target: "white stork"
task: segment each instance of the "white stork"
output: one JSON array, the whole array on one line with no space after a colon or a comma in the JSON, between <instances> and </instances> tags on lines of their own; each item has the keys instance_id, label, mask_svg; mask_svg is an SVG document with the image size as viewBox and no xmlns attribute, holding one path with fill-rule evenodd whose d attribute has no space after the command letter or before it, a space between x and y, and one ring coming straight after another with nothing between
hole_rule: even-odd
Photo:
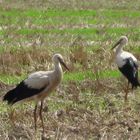
<instances>
[{"instance_id":1,"label":"white stork","mask_svg":"<svg viewBox=\"0 0 140 140\"><path fill-rule=\"evenodd\" d=\"M140 86L140 83L138 79L138 62L136 58L135 59L134 55L128 52L123 50L123 46L125 46L128 42L128 38L125 36L121 36L119 40L112 48L113 50L116 46L117 48L116 47L115 57L115 61L118 66L118 67L122 74L126 77L128 81L128 84L127 91L129 87L129 83L131 83L132 87L132 90L137 87ZM126 101L127 97L128 91L127 93L126 91L125 99Z\"/></svg>"},{"instance_id":2,"label":"white stork","mask_svg":"<svg viewBox=\"0 0 140 140\"><path fill-rule=\"evenodd\" d=\"M37 127L36 123L37 119L36 114L37 116L37 109L40 102L41 102L40 107L39 115L41 120L43 131L43 135L44 133L44 126L42 114L43 104L44 99L56 88L61 81L63 77L63 72L60 64L61 64L68 70L69 70L65 63L64 62L63 57L59 54L55 54L52 59L54 63L54 70L50 71L41 71L35 72L29 75L28 78L19 83L15 88L7 92L5 96L4 94L3 100L8 102L9 105L12 105L18 102L26 100L34 100L36 101L35 110L34 108L34 113L35 131Z\"/></svg>"}]
</instances>

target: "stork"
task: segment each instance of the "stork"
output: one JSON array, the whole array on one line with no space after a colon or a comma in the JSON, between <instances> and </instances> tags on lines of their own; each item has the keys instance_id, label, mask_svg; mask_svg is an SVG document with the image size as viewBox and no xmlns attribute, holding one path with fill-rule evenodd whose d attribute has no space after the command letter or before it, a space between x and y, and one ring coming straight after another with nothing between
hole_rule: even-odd
<instances>
[{"instance_id":1,"label":"stork","mask_svg":"<svg viewBox=\"0 0 140 140\"><path fill-rule=\"evenodd\" d=\"M138 62L134 55L128 52L123 50L123 46L125 46L128 42L128 38L125 36L121 36L120 38L112 48L113 50L116 46L117 47L115 53L115 61L118 67L118 68L123 75L127 78L128 82L127 90L125 96L125 100L127 100L128 91L129 85L131 82L132 90L138 88L136 87L140 86L140 83L138 79Z\"/></svg>"},{"instance_id":2,"label":"stork","mask_svg":"<svg viewBox=\"0 0 140 140\"><path fill-rule=\"evenodd\" d=\"M41 121L43 132L44 135L44 126L42 114L43 104L44 99L59 85L63 77L63 73L62 68L60 64L61 64L68 70L69 70L65 63L64 62L63 57L59 54L55 54L52 59L54 64L54 70L50 71L41 71L35 72L29 75L26 79L22 81L13 89L9 91L4 95L3 100L8 102L9 105L12 105L18 102L29 100L35 100L36 103L34 111L34 116L35 130L36 132L37 126L36 122L37 120L37 113L38 105L40 104L39 116Z\"/></svg>"}]
</instances>

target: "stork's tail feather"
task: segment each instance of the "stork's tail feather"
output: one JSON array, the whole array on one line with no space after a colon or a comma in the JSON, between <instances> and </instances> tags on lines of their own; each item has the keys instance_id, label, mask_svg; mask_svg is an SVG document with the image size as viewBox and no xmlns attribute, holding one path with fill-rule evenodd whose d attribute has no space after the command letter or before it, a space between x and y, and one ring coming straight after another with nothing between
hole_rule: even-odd
<instances>
[{"instance_id":1,"label":"stork's tail feather","mask_svg":"<svg viewBox=\"0 0 140 140\"><path fill-rule=\"evenodd\" d=\"M15 102L14 103L15 99L16 101L15 90L13 89L11 90L4 95L3 100L3 101L7 101L9 105L10 103L12 106Z\"/></svg>"}]
</instances>

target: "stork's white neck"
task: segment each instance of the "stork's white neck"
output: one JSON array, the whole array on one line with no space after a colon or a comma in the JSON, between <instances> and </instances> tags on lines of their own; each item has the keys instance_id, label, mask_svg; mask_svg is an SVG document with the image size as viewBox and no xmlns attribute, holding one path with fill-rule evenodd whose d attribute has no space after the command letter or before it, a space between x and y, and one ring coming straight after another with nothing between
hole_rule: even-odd
<instances>
[{"instance_id":1,"label":"stork's white neck","mask_svg":"<svg viewBox=\"0 0 140 140\"><path fill-rule=\"evenodd\" d=\"M55 66L55 71L61 72L62 74L62 68L60 64L61 63L56 63Z\"/></svg>"},{"instance_id":2,"label":"stork's white neck","mask_svg":"<svg viewBox=\"0 0 140 140\"><path fill-rule=\"evenodd\" d=\"M123 45L120 44L117 48L116 51L116 55L122 52L123 52Z\"/></svg>"},{"instance_id":3,"label":"stork's white neck","mask_svg":"<svg viewBox=\"0 0 140 140\"><path fill-rule=\"evenodd\" d=\"M63 71L61 66L60 63L55 63L55 67L54 71L59 81L60 80L61 80L63 75Z\"/></svg>"}]
</instances>

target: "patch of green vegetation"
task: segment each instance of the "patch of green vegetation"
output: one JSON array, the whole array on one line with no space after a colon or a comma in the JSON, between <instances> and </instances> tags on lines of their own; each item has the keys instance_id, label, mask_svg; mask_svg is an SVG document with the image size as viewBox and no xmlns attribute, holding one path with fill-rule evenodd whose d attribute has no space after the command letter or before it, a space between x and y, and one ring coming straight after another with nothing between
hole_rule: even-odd
<instances>
[{"instance_id":1,"label":"patch of green vegetation","mask_svg":"<svg viewBox=\"0 0 140 140\"><path fill-rule=\"evenodd\" d=\"M1 46L0 47L0 54L5 52L5 47Z\"/></svg>"},{"instance_id":2,"label":"patch of green vegetation","mask_svg":"<svg viewBox=\"0 0 140 140\"><path fill-rule=\"evenodd\" d=\"M118 18L123 17L140 17L140 11L132 10L133 11L127 10L111 10L113 9L109 10L110 9L106 10L101 10L97 12L97 9L96 11L94 10L69 10L71 9L65 10L58 9L56 10L51 9L47 10L42 10L38 9L40 10L34 9L27 9L23 11L24 10L14 9L16 8L12 9L9 9L9 10L1 8L1 12L0 15L4 16L15 17L21 16L30 17L35 18L33 17L43 18L48 17L46 18L51 17L69 17L73 16L80 17L85 17L90 16L94 17L100 15L108 17Z\"/></svg>"},{"instance_id":3,"label":"patch of green vegetation","mask_svg":"<svg viewBox=\"0 0 140 140\"><path fill-rule=\"evenodd\" d=\"M6 111L7 113L7 107L4 106L6 105L1 103L0 106L0 111L1 115L5 113Z\"/></svg>"},{"instance_id":4,"label":"patch of green vegetation","mask_svg":"<svg viewBox=\"0 0 140 140\"><path fill-rule=\"evenodd\" d=\"M86 79L90 79L95 80L95 74L90 70L82 72L65 73L64 76L64 82L75 81L79 82ZM27 75L27 74L22 75L20 76L1 74L0 76L0 80L5 83L10 85L11 84L16 84L25 79ZM116 78L120 76L120 72L118 71L111 71L113 70L109 71L109 70L104 72L100 72L99 74L99 78L108 78L108 77L112 78Z\"/></svg>"},{"instance_id":5,"label":"patch of green vegetation","mask_svg":"<svg viewBox=\"0 0 140 140\"><path fill-rule=\"evenodd\" d=\"M4 35L5 33L5 31L4 30L0 30L0 35Z\"/></svg>"},{"instance_id":6,"label":"patch of green vegetation","mask_svg":"<svg viewBox=\"0 0 140 140\"><path fill-rule=\"evenodd\" d=\"M140 11L136 11L132 10L133 11L128 10L130 11L126 10L114 10L110 9L112 10L105 10L101 11L101 13L103 16L115 19L116 18L122 18L129 17L131 18L134 17L132 18L136 17L140 17Z\"/></svg>"},{"instance_id":7,"label":"patch of green vegetation","mask_svg":"<svg viewBox=\"0 0 140 140\"><path fill-rule=\"evenodd\" d=\"M17 31L18 34L27 35L40 33L38 34L45 34L49 32L47 30L39 29L21 29Z\"/></svg>"},{"instance_id":8,"label":"patch of green vegetation","mask_svg":"<svg viewBox=\"0 0 140 140\"><path fill-rule=\"evenodd\" d=\"M118 78L120 76L120 72L117 70L107 70L103 72L101 72L102 77L101 75L101 78L109 78L107 77L112 78Z\"/></svg>"},{"instance_id":9,"label":"patch of green vegetation","mask_svg":"<svg viewBox=\"0 0 140 140\"><path fill-rule=\"evenodd\" d=\"M94 72L90 70L88 71L78 72L70 73L66 73L64 76L64 80L65 82L70 81L81 81L85 79L90 79L95 80L96 77L94 73L92 73ZM98 73L99 78L103 79L101 78L103 78L107 79L105 78L118 78L120 76L120 72L118 71L111 70L107 70L103 72L102 70L100 73Z\"/></svg>"},{"instance_id":10,"label":"patch of green vegetation","mask_svg":"<svg viewBox=\"0 0 140 140\"><path fill-rule=\"evenodd\" d=\"M87 75L86 74L88 73L85 72L76 72L74 73L68 73L64 75L64 81L67 81L65 82L70 81L81 81L85 79ZM90 76L92 74L91 70L89 73L90 73ZM92 75L92 77L93 77L93 76ZM88 74L88 75L89 75L89 74Z\"/></svg>"},{"instance_id":11,"label":"patch of green vegetation","mask_svg":"<svg viewBox=\"0 0 140 140\"><path fill-rule=\"evenodd\" d=\"M7 9L0 7L0 12L1 10L0 15L0 16L7 17L16 17L21 15L22 13L22 11L18 9L12 8L14 9Z\"/></svg>"},{"instance_id":12,"label":"patch of green vegetation","mask_svg":"<svg viewBox=\"0 0 140 140\"><path fill-rule=\"evenodd\" d=\"M3 17L10 17L15 18L19 17L22 18L24 17L28 18L26 17L35 18L39 18L40 20L40 18L44 19L42 18L57 17L83 17L92 16L92 17L96 16L96 11L92 10L59 10L61 9L57 10L43 10L31 9L27 9L23 11L24 10L14 9L16 8L12 9L7 9L9 10L1 8L0 9L1 11L0 16Z\"/></svg>"},{"instance_id":13,"label":"patch of green vegetation","mask_svg":"<svg viewBox=\"0 0 140 140\"><path fill-rule=\"evenodd\" d=\"M96 34L99 35L97 34L101 32L103 32L99 30L95 28L78 28L74 29L50 29L52 30L48 29L43 30L45 29L21 29L17 31L16 32L16 33L24 35L37 34L50 34L55 33L59 34L57 33L62 34L75 34L83 36L83 35L87 36L88 35L92 35ZM137 28L106 28L105 31L102 31L105 32L106 32L110 34L120 35L122 34L131 33L133 31L137 32Z\"/></svg>"},{"instance_id":14,"label":"patch of green vegetation","mask_svg":"<svg viewBox=\"0 0 140 140\"><path fill-rule=\"evenodd\" d=\"M139 53L140 51L140 47L139 46L132 49L132 50L137 53Z\"/></svg>"},{"instance_id":15,"label":"patch of green vegetation","mask_svg":"<svg viewBox=\"0 0 140 140\"><path fill-rule=\"evenodd\" d=\"M22 14L22 15L32 17L37 17L41 18L39 17L45 17L43 18L48 17L46 18L51 17L66 17L77 16L75 17L82 16L86 16L84 17L89 16L96 16L96 11L92 10L59 10L61 9L57 10L50 10L44 11L31 9L31 10L24 11Z\"/></svg>"},{"instance_id":16,"label":"patch of green vegetation","mask_svg":"<svg viewBox=\"0 0 140 140\"><path fill-rule=\"evenodd\" d=\"M102 20L103 18L105 24L106 20L109 23L111 23L114 18L117 23L119 18L125 18L123 17L132 18L139 17L140 14L139 11L131 11L123 10L125 11L111 10L103 10L99 11L91 10L50 10L44 11L32 9L23 11L24 10L10 9L8 10L2 9L0 15L0 17L4 20L1 20L1 23L10 24L22 24L26 22L26 21L30 21L32 24L39 25L51 24L55 25L59 25L63 23L68 24L85 22L86 21L89 25L89 23L91 24L100 23ZM116 20L117 18L117 22Z\"/></svg>"},{"instance_id":17,"label":"patch of green vegetation","mask_svg":"<svg viewBox=\"0 0 140 140\"><path fill-rule=\"evenodd\" d=\"M14 75L0 74L0 81L4 82L5 83L10 85L19 83L21 81L26 77L26 75L16 76L17 75L12 76Z\"/></svg>"}]
</instances>

